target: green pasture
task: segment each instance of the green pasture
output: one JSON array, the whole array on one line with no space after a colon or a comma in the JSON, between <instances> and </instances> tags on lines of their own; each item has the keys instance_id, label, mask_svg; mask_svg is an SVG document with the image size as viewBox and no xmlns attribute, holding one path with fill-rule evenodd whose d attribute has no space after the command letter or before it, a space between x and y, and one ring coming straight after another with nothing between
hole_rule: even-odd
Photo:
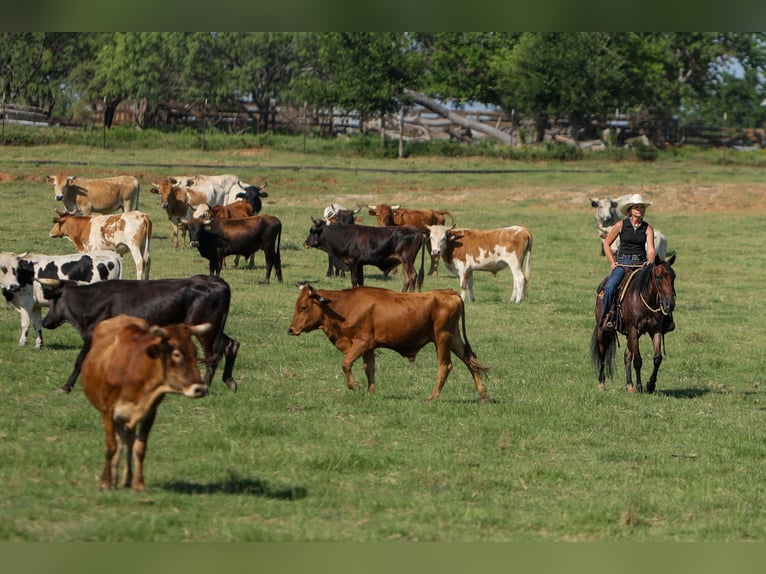
<instances>
[{"instance_id":1,"label":"green pasture","mask_svg":"<svg viewBox=\"0 0 766 574\"><path fill-rule=\"evenodd\" d=\"M153 218L152 279L207 273L207 264L194 249L173 250L168 219L148 190L151 179L173 173L235 173L248 182L270 182L264 211L283 220L282 254L285 282L263 285L263 253L256 254L256 269L224 269L233 294L227 332L242 343L234 373L240 387L236 395L221 383L219 369L209 397L195 401L172 395L161 406L148 448L145 493L96 491L103 460L103 434L99 413L86 401L79 384L69 396L57 392L71 368L81 342L71 325L44 332L45 349L18 348L19 317L7 304L0 311L0 541L741 541L766 539L766 378L764 180L762 167L695 160L546 162L526 163L487 158L355 159L276 151L263 148L224 151L103 149L89 147L43 146L0 149L0 195L6 208L0 222L0 250L70 253L70 242L48 238L55 201L45 175L59 170L89 177L131 172L143 179L140 208ZM339 354L320 331L295 337L286 335L300 281L331 290L350 287L349 279L325 279L326 255L302 247L312 219L331 201L351 206L385 202L450 210L461 227L491 228L515 224L528 226L534 237L529 301L510 305L511 273L476 274L476 303L466 303L467 334L480 360L492 368L486 381L491 402L480 404L467 369L458 361L438 401L425 401L437 376L433 346L425 347L414 364L387 350L378 352L377 395L346 390ZM595 287L609 267L600 253L588 197L640 192L655 201L646 218L665 233L677 258L677 330L668 335L655 395L626 394L620 343L614 379L600 392L589 358ZM366 268L367 284L401 290L401 274L386 282L376 268ZM443 268L438 277L426 277L424 289L459 286ZM645 378L651 367L651 346L643 339ZM134 264L127 258L125 277L134 278ZM364 381L361 361L354 371Z\"/></svg>"}]
</instances>

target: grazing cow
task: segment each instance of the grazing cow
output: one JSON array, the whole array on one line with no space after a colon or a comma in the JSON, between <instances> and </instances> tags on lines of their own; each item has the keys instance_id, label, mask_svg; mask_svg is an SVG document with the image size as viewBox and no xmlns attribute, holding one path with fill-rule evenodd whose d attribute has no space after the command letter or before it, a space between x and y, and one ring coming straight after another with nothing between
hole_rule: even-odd
<instances>
[{"instance_id":1,"label":"grazing cow","mask_svg":"<svg viewBox=\"0 0 766 574\"><path fill-rule=\"evenodd\" d=\"M130 252L135 264L138 279L149 279L151 261L149 253L152 225L149 216L139 211L131 211L123 214L88 216L75 216L58 210L53 220L54 225L49 235L55 238L65 237L71 241L80 252L88 252L100 250L111 250L123 254Z\"/></svg>"},{"instance_id":2,"label":"grazing cow","mask_svg":"<svg viewBox=\"0 0 766 574\"><path fill-rule=\"evenodd\" d=\"M89 253L53 256L30 253L19 255L8 252L0 252L0 286L7 302L19 312L21 321L21 333L18 343L20 347L26 345L30 323L36 335L35 348L43 347L41 308L49 306L49 302L45 299L41 285L34 279L45 278L68 280L86 283L122 278L122 257L111 251L98 251Z\"/></svg>"},{"instance_id":3,"label":"grazing cow","mask_svg":"<svg viewBox=\"0 0 766 574\"><path fill-rule=\"evenodd\" d=\"M222 205L235 201L230 191L239 182L239 178L235 175L231 174L218 175L170 176L166 178L179 188L189 189L205 197L205 202L212 206L218 205Z\"/></svg>"},{"instance_id":4,"label":"grazing cow","mask_svg":"<svg viewBox=\"0 0 766 574\"><path fill-rule=\"evenodd\" d=\"M359 357L363 357L369 392L375 393L375 348L388 348L413 361L421 348L433 342L437 349L438 376L428 400L437 399L452 368L451 353L457 355L466 365L472 374L475 386L481 400L487 401L487 393L480 376L489 370L478 361L466 337L464 303L454 289L434 290L424 293L397 293L386 289L367 287L359 287L337 291L315 290L311 285L302 285L288 331L293 336L320 328L339 351L344 353L342 367L349 390L357 387L352 372L352 366ZM462 339L459 327L462 320Z\"/></svg>"},{"instance_id":5,"label":"grazing cow","mask_svg":"<svg viewBox=\"0 0 766 574\"><path fill-rule=\"evenodd\" d=\"M45 177L49 183L53 183L55 200L63 202L66 212L73 214L91 215L92 212L103 213L112 213L121 207L125 213L138 209L138 202L140 187L139 179L126 175L106 178L86 179L59 173Z\"/></svg>"},{"instance_id":6,"label":"grazing cow","mask_svg":"<svg viewBox=\"0 0 766 574\"><path fill-rule=\"evenodd\" d=\"M617 223L622 217L617 208L625 195L617 199L613 199L605 197L597 198L590 198L591 205L595 210L595 221L599 234L601 249L601 255L604 256L603 239L607 236L613 225ZM664 260L667 252L667 238L663 233L655 228L655 251ZM611 246L613 253L617 254L619 250L619 237Z\"/></svg>"},{"instance_id":7,"label":"grazing cow","mask_svg":"<svg viewBox=\"0 0 766 574\"><path fill-rule=\"evenodd\" d=\"M356 215L362 208L360 207L356 210L348 209L338 204L333 204L323 209L323 220L329 225L352 225L357 223ZM345 273L348 269L348 266L328 253L328 267L326 275L327 278L340 276L345 278Z\"/></svg>"},{"instance_id":8,"label":"grazing cow","mask_svg":"<svg viewBox=\"0 0 766 574\"><path fill-rule=\"evenodd\" d=\"M432 249L438 250L448 269L460 278L461 296L464 301L467 289L470 294L470 300L475 301L473 286L473 271L489 271L495 274L506 267L512 271L514 286L510 301L517 303L528 297L528 288L531 262L532 236L527 227L515 226L492 230L454 229L454 226L435 225L429 226L432 242Z\"/></svg>"},{"instance_id":9,"label":"grazing cow","mask_svg":"<svg viewBox=\"0 0 766 574\"><path fill-rule=\"evenodd\" d=\"M233 369L240 343L223 333L228 315L231 296L229 285L222 279L204 275L197 275L189 278L134 281L130 280L110 280L90 285L77 285L73 283L41 279L45 297L50 301L50 310L42 322L43 328L54 329L64 323L70 323L78 332L83 340L83 347L77 358L72 372L61 390L68 393L73 387L81 369L82 362L90 347L95 326L102 320L122 314L140 317L151 323L162 325L177 323L212 323L212 329L200 337L206 364L205 384L209 386L221 359L225 358L223 381L232 391L236 391L237 385L232 376Z\"/></svg>"},{"instance_id":10,"label":"grazing cow","mask_svg":"<svg viewBox=\"0 0 766 574\"><path fill-rule=\"evenodd\" d=\"M379 226L405 225L412 225L427 233L429 225L446 225L445 215L451 219L450 225L454 225L454 218L450 212L445 210L438 211L429 209L423 210L402 208L398 205L368 205L368 213L376 217ZM429 236L428 244L431 261L429 276L438 272L439 253L433 249Z\"/></svg>"},{"instance_id":11,"label":"grazing cow","mask_svg":"<svg viewBox=\"0 0 766 574\"><path fill-rule=\"evenodd\" d=\"M177 324L164 326L150 325L145 320L123 314L103 321L94 328L93 345L83 361L82 370L83 391L88 399L102 414L105 433L105 463L98 487L100 491L117 487L117 473L123 449L126 457L121 487L130 487L135 491L145 491L143 466L149 435L156 416L158 407L167 393L178 393L190 398L205 397L208 389L201 379L197 363L197 349L190 335L200 336L210 328L210 324L195 325Z\"/></svg>"},{"instance_id":12,"label":"grazing cow","mask_svg":"<svg viewBox=\"0 0 766 574\"><path fill-rule=\"evenodd\" d=\"M424 252L421 258L421 267L419 273L414 269L418 251L424 248L423 234L418 228L411 226L378 227L355 225L327 225L324 220L317 220L312 217L313 225L304 243L304 247L321 249L348 267L351 273L352 287L364 285L363 265L374 265L386 273L402 263L404 274L403 292L411 292L422 289L423 280Z\"/></svg>"},{"instance_id":13,"label":"grazing cow","mask_svg":"<svg viewBox=\"0 0 766 574\"><path fill-rule=\"evenodd\" d=\"M191 245L197 247L201 255L209 261L209 271L211 275L220 276L224 258L228 255L240 255L248 257L260 248L264 250L266 265L266 276L263 284L269 284L272 267L280 284L283 280L280 249L282 225L278 218L268 215L258 215L252 217L233 219L191 219L186 221L189 232Z\"/></svg>"}]
</instances>

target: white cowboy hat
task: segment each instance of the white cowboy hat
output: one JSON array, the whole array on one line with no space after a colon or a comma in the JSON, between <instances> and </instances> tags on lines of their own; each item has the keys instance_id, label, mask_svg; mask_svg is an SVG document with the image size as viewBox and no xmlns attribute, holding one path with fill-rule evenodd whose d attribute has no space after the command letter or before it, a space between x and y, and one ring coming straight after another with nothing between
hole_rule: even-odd
<instances>
[{"instance_id":1,"label":"white cowboy hat","mask_svg":"<svg viewBox=\"0 0 766 574\"><path fill-rule=\"evenodd\" d=\"M621 198L618 208L621 213L626 217L632 207L636 205L642 205L648 207L652 205L652 201L645 201L641 194L634 194Z\"/></svg>"}]
</instances>

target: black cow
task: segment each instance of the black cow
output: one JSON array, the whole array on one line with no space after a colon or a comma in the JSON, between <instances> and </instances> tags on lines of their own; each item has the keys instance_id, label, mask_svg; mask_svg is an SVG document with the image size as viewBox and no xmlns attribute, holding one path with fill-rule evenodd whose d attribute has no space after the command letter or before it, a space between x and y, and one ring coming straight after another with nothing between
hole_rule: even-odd
<instances>
[{"instance_id":1,"label":"black cow","mask_svg":"<svg viewBox=\"0 0 766 574\"><path fill-rule=\"evenodd\" d=\"M356 215L361 209L361 207L356 210L348 209L337 204L333 204L324 208L323 219L328 225L352 225L356 223ZM348 266L338 259L328 253L328 267L326 275L328 278L340 276L345 278L345 272L349 270Z\"/></svg>"},{"instance_id":2,"label":"black cow","mask_svg":"<svg viewBox=\"0 0 766 574\"><path fill-rule=\"evenodd\" d=\"M261 198L265 198L268 197L268 193L264 191L267 186L267 181L262 186L252 185L243 186L241 182L239 182L239 188L244 190L237 193L235 197L237 199L242 199L251 205L254 214L258 214L262 208L262 203Z\"/></svg>"},{"instance_id":3,"label":"black cow","mask_svg":"<svg viewBox=\"0 0 766 574\"><path fill-rule=\"evenodd\" d=\"M200 254L209 261L210 275L220 276L223 260L228 255L241 255L247 258L259 249L264 249L266 264L266 276L263 283L268 285L273 267L279 283L283 282L280 249L282 225L278 218L268 215L260 215L251 217L232 219L190 219L186 221L190 239L190 245L196 246ZM248 268L253 268L252 259Z\"/></svg>"},{"instance_id":4,"label":"black cow","mask_svg":"<svg viewBox=\"0 0 766 574\"><path fill-rule=\"evenodd\" d=\"M206 366L205 382L209 387L220 360L225 357L223 381L232 391L236 391L237 385L232 376L234 364L240 343L223 333L229 310L231 295L229 285L222 279L203 274L183 279L139 280L109 280L87 285L79 285L69 281L41 280L45 296L50 302L50 310L42 322L43 328L54 329L64 323L71 323L83 338L83 348L77 358L73 371L61 390L67 393L71 391L80 372L82 362L91 346L91 339L94 328L100 321L121 314L126 314L144 319L151 324L164 325L179 323L196 324L211 323L212 327L209 331L199 336Z\"/></svg>"},{"instance_id":5,"label":"black cow","mask_svg":"<svg viewBox=\"0 0 766 574\"><path fill-rule=\"evenodd\" d=\"M348 266L351 272L352 287L364 285L363 265L374 265L386 274L401 263L403 267L404 283L402 292L414 292L416 286L419 291L423 284L425 244L423 234L418 228L411 226L378 227L357 225L341 226L327 225L325 221L312 218L313 225L304 244L307 248L314 247L322 250ZM420 271L416 273L415 262L419 249L422 253Z\"/></svg>"}]
</instances>

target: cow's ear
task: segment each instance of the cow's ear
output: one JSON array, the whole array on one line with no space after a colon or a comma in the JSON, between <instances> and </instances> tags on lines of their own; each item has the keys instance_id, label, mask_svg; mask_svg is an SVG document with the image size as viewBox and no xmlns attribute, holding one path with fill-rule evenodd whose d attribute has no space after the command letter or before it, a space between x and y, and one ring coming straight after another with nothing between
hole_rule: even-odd
<instances>
[{"instance_id":1,"label":"cow's ear","mask_svg":"<svg viewBox=\"0 0 766 574\"><path fill-rule=\"evenodd\" d=\"M74 182L77 178L77 176L68 176L66 182L67 180L67 184L70 184Z\"/></svg>"},{"instance_id":2,"label":"cow's ear","mask_svg":"<svg viewBox=\"0 0 766 574\"><path fill-rule=\"evenodd\" d=\"M146 352L149 357L153 359L159 358L163 353L167 351L167 343L168 335L166 330L157 325L152 325L149 330L149 333L154 339L150 345L146 348Z\"/></svg>"},{"instance_id":3,"label":"cow's ear","mask_svg":"<svg viewBox=\"0 0 766 574\"><path fill-rule=\"evenodd\" d=\"M46 177L46 181L49 183L53 183L54 181L54 177L50 175L47 175Z\"/></svg>"}]
</instances>

